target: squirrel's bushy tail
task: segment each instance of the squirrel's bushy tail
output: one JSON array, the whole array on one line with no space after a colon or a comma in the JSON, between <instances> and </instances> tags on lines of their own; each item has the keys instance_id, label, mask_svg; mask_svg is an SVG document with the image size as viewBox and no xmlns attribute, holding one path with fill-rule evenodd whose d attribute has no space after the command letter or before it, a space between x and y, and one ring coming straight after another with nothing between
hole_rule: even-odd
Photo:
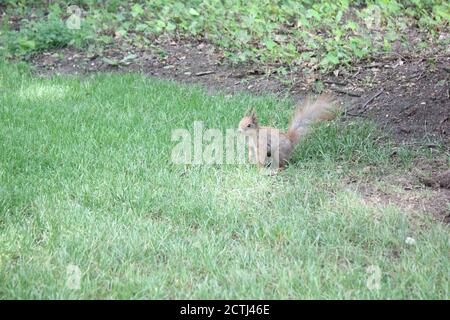
<instances>
[{"instance_id":1,"label":"squirrel's bushy tail","mask_svg":"<svg viewBox=\"0 0 450 320\"><path fill-rule=\"evenodd\" d=\"M335 118L334 107L335 109L335 104L331 95L329 94L321 94L317 99L313 101L309 98L304 106L299 106L295 112L288 130L287 134L290 140L295 144L307 133L309 128L311 124L323 120L329 120Z\"/></svg>"}]
</instances>

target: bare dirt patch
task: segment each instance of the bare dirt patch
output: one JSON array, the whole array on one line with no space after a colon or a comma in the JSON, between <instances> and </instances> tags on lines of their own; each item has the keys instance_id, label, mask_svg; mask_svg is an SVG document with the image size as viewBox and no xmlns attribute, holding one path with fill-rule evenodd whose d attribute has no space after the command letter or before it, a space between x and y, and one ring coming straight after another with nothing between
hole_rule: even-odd
<instances>
[{"instance_id":1,"label":"bare dirt patch","mask_svg":"<svg viewBox=\"0 0 450 320\"><path fill-rule=\"evenodd\" d=\"M365 73L358 81L368 81L373 88L372 94L380 93L360 112L389 130L399 141L423 139L431 141L442 140L449 142L450 132L450 103L449 82L450 74L447 68L450 64L450 57L436 56L429 60L425 58L406 60L399 58L383 66L383 70L378 66Z\"/></svg>"},{"instance_id":2,"label":"bare dirt patch","mask_svg":"<svg viewBox=\"0 0 450 320\"><path fill-rule=\"evenodd\" d=\"M391 174L376 183L371 179L367 181L355 180L346 181L348 185L354 187L362 195L365 202L378 206L394 205L398 207L407 214L413 216L419 216L424 213L428 216L431 216L438 221L450 224L450 190L445 188L440 188L436 187L430 188L427 187L413 175L407 176L403 176Z\"/></svg>"},{"instance_id":3,"label":"bare dirt patch","mask_svg":"<svg viewBox=\"0 0 450 320\"><path fill-rule=\"evenodd\" d=\"M437 220L446 223L450 223L450 189L445 185L439 184L439 177L447 177L448 167L446 158L441 156L437 156L431 160L421 157L414 159L411 171L399 173L394 171L390 172L377 172L379 168L373 167L366 171L367 175L360 177L350 177L344 180L344 183L360 192L366 202L376 205L396 205L405 212L414 215L425 213L431 216ZM431 181L434 183L429 184L424 181Z\"/></svg>"}]
</instances>

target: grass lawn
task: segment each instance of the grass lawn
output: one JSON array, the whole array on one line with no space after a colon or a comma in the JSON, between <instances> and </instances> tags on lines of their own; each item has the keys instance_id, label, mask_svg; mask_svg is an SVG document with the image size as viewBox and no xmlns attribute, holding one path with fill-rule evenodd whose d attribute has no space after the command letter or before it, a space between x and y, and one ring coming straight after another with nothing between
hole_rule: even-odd
<instances>
[{"instance_id":1,"label":"grass lawn","mask_svg":"<svg viewBox=\"0 0 450 320\"><path fill-rule=\"evenodd\" d=\"M273 177L264 175L251 165L178 165L171 163L171 151L176 143L171 140L171 131L181 127L192 131L194 120L203 121L205 128L234 129L245 110L251 105L256 107L263 123L286 128L292 102L271 97L206 95L201 89L153 79L139 75L107 74L83 77L55 77L48 79L30 77L26 67L0 64L0 298L138 298L158 299L173 298L302 298L449 298L449 228L426 215L412 215L396 207L369 204L356 190L341 181L349 175L358 176L367 164L398 171L408 170L407 155L402 166L390 163L390 145L380 146L373 142L378 133L371 124L333 122L319 126L296 152L292 163L285 172ZM81 272L80 289L69 286L73 268ZM415 245L404 243L407 236L415 239Z\"/></svg>"}]
</instances>

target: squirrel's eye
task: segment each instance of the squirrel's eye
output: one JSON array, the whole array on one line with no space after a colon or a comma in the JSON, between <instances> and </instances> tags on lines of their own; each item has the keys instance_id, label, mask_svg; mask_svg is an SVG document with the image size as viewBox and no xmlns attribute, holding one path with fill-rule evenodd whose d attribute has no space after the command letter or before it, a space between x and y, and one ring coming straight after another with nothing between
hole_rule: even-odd
<instances>
[{"instance_id":1,"label":"squirrel's eye","mask_svg":"<svg viewBox=\"0 0 450 320\"><path fill-rule=\"evenodd\" d=\"M251 127L251 126L250 122L247 126L247 127Z\"/></svg>"}]
</instances>

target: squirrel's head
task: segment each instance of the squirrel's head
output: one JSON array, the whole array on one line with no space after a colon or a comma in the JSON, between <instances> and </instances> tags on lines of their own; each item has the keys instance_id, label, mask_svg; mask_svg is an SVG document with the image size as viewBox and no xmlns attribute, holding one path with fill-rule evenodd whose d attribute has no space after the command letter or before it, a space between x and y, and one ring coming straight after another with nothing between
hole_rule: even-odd
<instances>
[{"instance_id":1,"label":"squirrel's head","mask_svg":"<svg viewBox=\"0 0 450 320\"><path fill-rule=\"evenodd\" d=\"M251 108L251 109L247 111L245 116L240 120L238 128L238 131L246 135L250 135L253 132L258 128L258 122L256 112L254 108Z\"/></svg>"}]
</instances>

